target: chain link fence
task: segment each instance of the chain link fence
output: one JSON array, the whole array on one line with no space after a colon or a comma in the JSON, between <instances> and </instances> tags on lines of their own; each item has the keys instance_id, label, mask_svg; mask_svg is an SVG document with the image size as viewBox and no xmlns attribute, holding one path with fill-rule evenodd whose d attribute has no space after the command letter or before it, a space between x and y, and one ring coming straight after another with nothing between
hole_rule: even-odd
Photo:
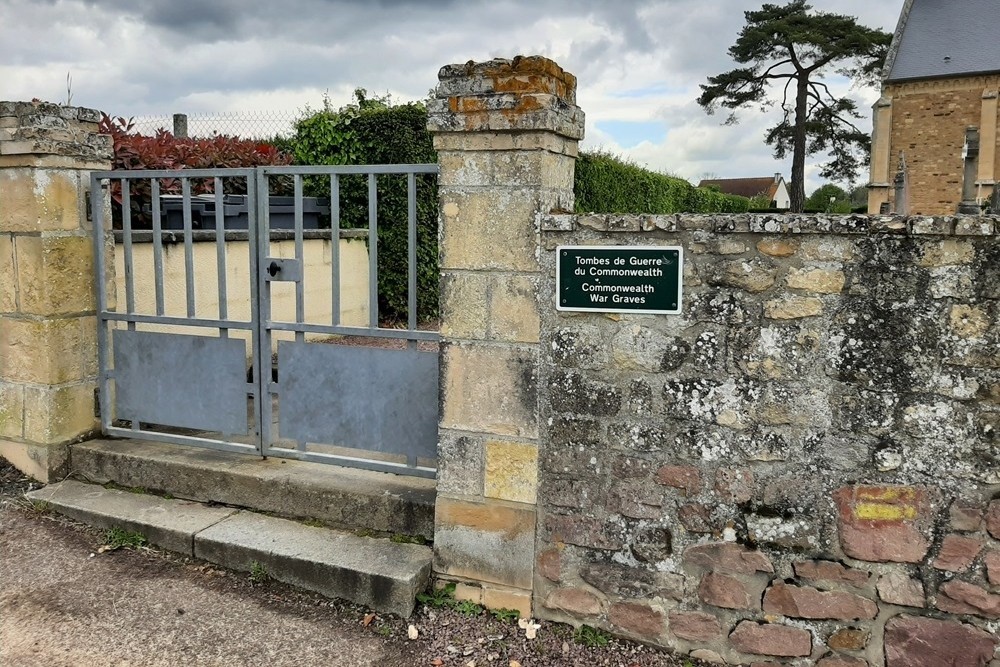
<instances>
[{"instance_id":1,"label":"chain link fence","mask_svg":"<svg viewBox=\"0 0 1000 667\"><path fill-rule=\"evenodd\" d=\"M229 135L249 139L270 139L276 137L288 137L294 133L294 124L300 115L297 111L241 111L194 114L181 114L158 116L138 116L133 118L134 126L133 131L143 135L153 135L162 127L178 136L199 137L209 137L217 135ZM176 123L179 116L186 132Z\"/></svg>"}]
</instances>

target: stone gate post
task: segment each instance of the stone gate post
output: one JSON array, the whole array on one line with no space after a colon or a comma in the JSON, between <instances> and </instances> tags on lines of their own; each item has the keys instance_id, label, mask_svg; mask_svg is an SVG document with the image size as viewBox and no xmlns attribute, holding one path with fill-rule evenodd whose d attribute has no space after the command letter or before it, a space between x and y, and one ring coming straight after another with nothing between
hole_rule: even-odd
<instances>
[{"instance_id":1,"label":"stone gate post","mask_svg":"<svg viewBox=\"0 0 1000 667\"><path fill-rule=\"evenodd\" d=\"M585 118L575 103L576 78L542 56L444 66L428 118L440 164L442 354L438 489L435 534L435 572L460 582L457 594L495 608L515 608L530 614L534 556L539 427L536 384L540 342L537 294L539 279L537 213L573 209L574 164Z\"/></svg>"},{"instance_id":2,"label":"stone gate post","mask_svg":"<svg viewBox=\"0 0 1000 667\"><path fill-rule=\"evenodd\" d=\"M68 452L67 444L96 429L95 404L97 352L93 241L85 209L90 170L109 170L112 156L111 137L98 134L99 111L44 103L0 102L0 454L22 471L46 483L65 474Z\"/></svg>"}]
</instances>

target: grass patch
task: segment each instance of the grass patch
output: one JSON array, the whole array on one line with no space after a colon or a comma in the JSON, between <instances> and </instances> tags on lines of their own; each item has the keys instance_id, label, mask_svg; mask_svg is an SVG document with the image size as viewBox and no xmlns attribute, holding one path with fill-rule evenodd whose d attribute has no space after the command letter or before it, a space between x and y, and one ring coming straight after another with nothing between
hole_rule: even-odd
<instances>
[{"instance_id":1,"label":"grass patch","mask_svg":"<svg viewBox=\"0 0 1000 667\"><path fill-rule=\"evenodd\" d=\"M270 575L265 566L256 560L251 563L249 575L249 578L252 583L259 584L265 583L271 579Z\"/></svg>"},{"instance_id":2,"label":"grass patch","mask_svg":"<svg viewBox=\"0 0 1000 667\"><path fill-rule=\"evenodd\" d=\"M453 606L456 601L454 596L456 587L455 582L444 585L444 587L437 589L432 588L429 592L417 594L416 598L418 602L433 608L449 608Z\"/></svg>"},{"instance_id":3,"label":"grass patch","mask_svg":"<svg viewBox=\"0 0 1000 667\"><path fill-rule=\"evenodd\" d=\"M593 627L588 625L582 625L573 633L573 639L577 642L589 648L593 648L606 646L610 640L610 636L599 629Z\"/></svg>"},{"instance_id":4,"label":"grass patch","mask_svg":"<svg viewBox=\"0 0 1000 667\"><path fill-rule=\"evenodd\" d=\"M301 523L306 526L310 527L319 528L324 528L325 524L321 520L313 518L309 518L307 519L303 519Z\"/></svg>"},{"instance_id":5,"label":"grass patch","mask_svg":"<svg viewBox=\"0 0 1000 667\"><path fill-rule=\"evenodd\" d=\"M405 544L414 544L423 545L427 543L426 538L420 535L412 535L394 534L390 537L390 541L394 543Z\"/></svg>"},{"instance_id":6,"label":"grass patch","mask_svg":"<svg viewBox=\"0 0 1000 667\"><path fill-rule=\"evenodd\" d=\"M29 499L28 502L30 509L36 512L44 514L51 513L53 509L52 505L49 501L36 499Z\"/></svg>"},{"instance_id":7,"label":"grass patch","mask_svg":"<svg viewBox=\"0 0 1000 667\"><path fill-rule=\"evenodd\" d=\"M464 600L462 601L456 601L453 605L453 609L460 614L471 617L478 616L484 611L484 607L478 604L468 600Z\"/></svg>"},{"instance_id":8,"label":"grass patch","mask_svg":"<svg viewBox=\"0 0 1000 667\"><path fill-rule=\"evenodd\" d=\"M139 532L125 530L119 527L113 527L106 530L104 534L104 540L105 544L109 549L130 548L138 548L148 545L148 539Z\"/></svg>"},{"instance_id":9,"label":"grass patch","mask_svg":"<svg viewBox=\"0 0 1000 667\"><path fill-rule=\"evenodd\" d=\"M500 608L489 611L498 620L502 622L512 622L517 620L522 616L518 610L506 608Z\"/></svg>"}]
</instances>

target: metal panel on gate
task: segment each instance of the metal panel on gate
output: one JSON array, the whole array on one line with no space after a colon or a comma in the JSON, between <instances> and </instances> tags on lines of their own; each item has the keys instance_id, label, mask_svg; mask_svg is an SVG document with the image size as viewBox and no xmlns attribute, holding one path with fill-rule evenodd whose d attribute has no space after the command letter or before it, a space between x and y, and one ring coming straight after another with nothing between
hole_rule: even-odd
<instances>
[{"instance_id":1,"label":"metal panel on gate","mask_svg":"<svg viewBox=\"0 0 1000 667\"><path fill-rule=\"evenodd\" d=\"M413 349L387 349L317 343L281 342L278 346L281 372L281 437L301 442L324 443L379 452L429 458L436 457L438 414L438 353Z\"/></svg>"},{"instance_id":2,"label":"metal panel on gate","mask_svg":"<svg viewBox=\"0 0 1000 667\"><path fill-rule=\"evenodd\" d=\"M116 414L118 419L240 435L248 434L247 384L241 380L246 374L246 344L241 340L214 337L119 330L114 330L113 344Z\"/></svg>"}]
</instances>

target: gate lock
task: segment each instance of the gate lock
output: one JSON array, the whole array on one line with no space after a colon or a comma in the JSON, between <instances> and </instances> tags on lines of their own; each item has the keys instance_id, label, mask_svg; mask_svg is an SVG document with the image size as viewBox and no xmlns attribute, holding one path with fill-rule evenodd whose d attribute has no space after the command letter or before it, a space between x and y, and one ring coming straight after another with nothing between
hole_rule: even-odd
<instances>
[{"instance_id":1,"label":"gate lock","mask_svg":"<svg viewBox=\"0 0 1000 667\"><path fill-rule=\"evenodd\" d=\"M294 259L266 258L264 263L265 265L266 281L285 281L298 282L302 280L302 272L301 261Z\"/></svg>"}]
</instances>

